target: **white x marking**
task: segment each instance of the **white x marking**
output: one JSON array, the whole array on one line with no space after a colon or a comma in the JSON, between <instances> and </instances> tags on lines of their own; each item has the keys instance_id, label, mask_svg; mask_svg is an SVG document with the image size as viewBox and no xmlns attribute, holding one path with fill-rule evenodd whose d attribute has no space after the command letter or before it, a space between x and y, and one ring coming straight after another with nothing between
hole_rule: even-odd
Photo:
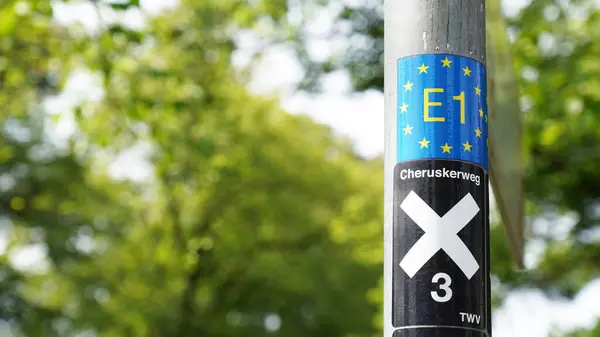
<instances>
[{"instance_id":1,"label":"white x marking","mask_svg":"<svg viewBox=\"0 0 600 337\"><path fill-rule=\"evenodd\" d=\"M412 278L434 254L441 249L451 258L462 271L469 280L480 267L469 249L456 234L469 223L480 210L470 192L458 203L442 217L441 217L412 190L399 207L426 233L413 245L400 263L400 267Z\"/></svg>"}]
</instances>

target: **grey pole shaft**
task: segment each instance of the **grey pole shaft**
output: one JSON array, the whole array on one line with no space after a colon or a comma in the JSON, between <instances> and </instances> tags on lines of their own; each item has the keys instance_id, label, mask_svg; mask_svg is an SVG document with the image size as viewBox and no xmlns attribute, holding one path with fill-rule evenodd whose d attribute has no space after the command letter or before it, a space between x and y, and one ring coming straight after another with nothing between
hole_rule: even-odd
<instances>
[{"instance_id":1,"label":"grey pole shaft","mask_svg":"<svg viewBox=\"0 0 600 337\"><path fill-rule=\"evenodd\" d=\"M399 328L392 323L392 299L396 292L392 289L393 269L393 239L394 207L399 207L394 202L394 172L398 159L398 69L398 60L406 57L425 54L445 54L461 56L477 61L485 67L486 51L485 0L384 0L385 26L385 73L384 77L385 115L385 147L384 238L384 337L396 337L401 335L395 333ZM432 330L421 334L408 334L400 336L442 336ZM465 332L460 332L456 336L472 336ZM486 266L488 270L482 270L483 273L489 273L489 262ZM420 310L417 308L406 308L406 310ZM405 292L410 292L412 288L407 287ZM473 336L479 336L477 331ZM445 315L443 311L438 315ZM459 313L452 313L458 317Z\"/></svg>"}]
</instances>

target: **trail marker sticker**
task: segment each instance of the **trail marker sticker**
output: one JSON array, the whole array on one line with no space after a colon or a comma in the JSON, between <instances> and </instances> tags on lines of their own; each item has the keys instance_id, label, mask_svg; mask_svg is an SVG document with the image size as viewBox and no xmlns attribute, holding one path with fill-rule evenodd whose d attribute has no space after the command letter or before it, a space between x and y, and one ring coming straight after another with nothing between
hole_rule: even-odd
<instances>
[{"instance_id":1,"label":"trail marker sticker","mask_svg":"<svg viewBox=\"0 0 600 337\"><path fill-rule=\"evenodd\" d=\"M488 174L482 166L472 163L450 159L417 159L397 163L394 169L392 234L392 324L395 329L405 330L409 327L438 326L464 328L486 332L489 326L489 300L488 293L490 284L488 251L489 247L489 229ZM466 312L470 315L459 315Z\"/></svg>"}]
</instances>

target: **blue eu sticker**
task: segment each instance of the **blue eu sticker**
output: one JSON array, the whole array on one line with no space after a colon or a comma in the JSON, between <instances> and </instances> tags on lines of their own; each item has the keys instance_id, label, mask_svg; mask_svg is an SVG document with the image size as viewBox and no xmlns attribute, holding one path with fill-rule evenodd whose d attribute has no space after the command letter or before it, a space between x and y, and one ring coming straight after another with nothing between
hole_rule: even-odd
<instances>
[{"instance_id":1,"label":"blue eu sticker","mask_svg":"<svg viewBox=\"0 0 600 337\"><path fill-rule=\"evenodd\" d=\"M480 165L487 170L488 166L488 152L487 143L488 127L486 71L482 64L472 59L455 55L435 54L427 54L398 59L398 105L397 109L398 131L398 145L397 162L418 159L450 159L466 161Z\"/></svg>"}]
</instances>

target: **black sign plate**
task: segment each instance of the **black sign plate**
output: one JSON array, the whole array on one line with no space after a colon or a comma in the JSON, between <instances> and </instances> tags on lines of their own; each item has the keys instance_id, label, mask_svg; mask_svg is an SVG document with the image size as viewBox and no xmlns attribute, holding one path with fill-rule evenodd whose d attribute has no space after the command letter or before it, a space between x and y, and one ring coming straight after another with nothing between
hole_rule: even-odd
<instances>
[{"instance_id":1,"label":"black sign plate","mask_svg":"<svg viewBox=\"0 0 600 337\"><path fill-rule=\"evenodd\" d=\"M481 331L467 329L463 328L425 327L419 327L421 328L409 329L402 329L394 331L393 337L486 337L485 333Z\"/></svg>"},{"instance_id":2,"label":"black sign plate","mask_svg":"<svg viewBox=\"0 0 600 337\"><path fill-rule=\"evenodd\" d=\"M487 172L481 167L467 162L448 160L416 160L396 164L394 175L393 256L392 308L392 322L395 328L405 328L395 332L393 336L422 336L416 332L408 333L409 327L424 326L440 326L460 328L463 337L468 330L470 336L479 336L482 332L489 335L490 325L489 271L489 196ZM445 336L452 336L456 329L447 328Z\"/></svg>"}]
</instances>

